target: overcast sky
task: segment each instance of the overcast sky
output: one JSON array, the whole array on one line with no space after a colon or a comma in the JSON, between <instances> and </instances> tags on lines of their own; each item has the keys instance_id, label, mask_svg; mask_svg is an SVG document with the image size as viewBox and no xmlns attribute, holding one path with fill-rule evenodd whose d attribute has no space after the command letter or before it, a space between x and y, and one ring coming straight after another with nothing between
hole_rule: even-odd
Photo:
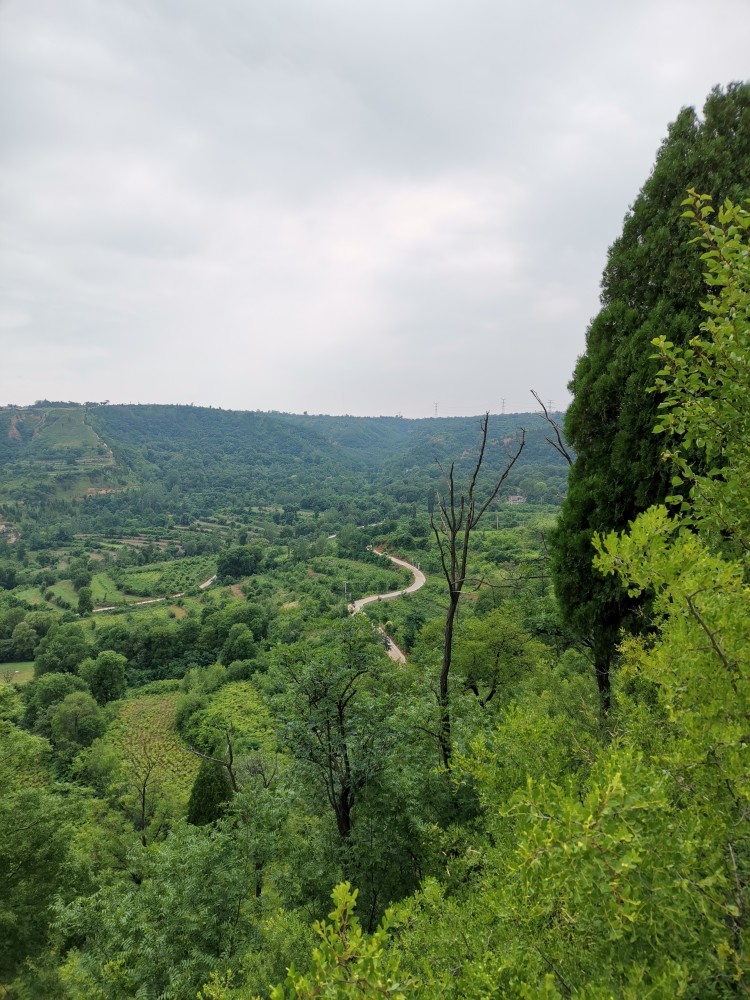
<instances>
[{"instance_id":1,"label":"overcast sky","mask_svg":"<svg viewBox=\"0 0 750 1000\"><path fill-rule=\"evenodd\" d=\"M83 0L0 0L0 403L28 404L37 398L190 403L228 408L362 414L455 415L534 409L531 386L560 409L568 403L566 385L597 306L605 255L651 166L668 124L685 104L700 107L712 86L750 77L750 2L726 0L717 8L689 0L568 0Z\"/></svg>"}]
</instances>

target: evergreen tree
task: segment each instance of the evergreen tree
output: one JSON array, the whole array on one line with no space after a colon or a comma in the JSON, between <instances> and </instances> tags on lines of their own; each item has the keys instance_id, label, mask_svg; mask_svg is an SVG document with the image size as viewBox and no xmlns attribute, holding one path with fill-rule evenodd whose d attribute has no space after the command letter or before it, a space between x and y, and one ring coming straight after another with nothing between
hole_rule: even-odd
<instances>
[{"instance_id":1,"label":"evergreen tree","mask_svg":"<svg viewBox=\"0 0 750 1000\"><path fill-rule=\"evenodd\" d=\"M226 768L212 760L203 759L195 779L188 804L187 819L190 824L197 826L207 825L221 818L226 804L231 800L233 792Z\"/></svg>"},{"instance_id":2,"label":"evergreen tree","mask_svg":"<svg viewBox=\"0 0 750 1000\"><path fill-rule=\"evenodd\" d=\"M569 475L569 490L552 542L555 589L564 613L582 640L592 648L603 709L609 708L610 664L621 626L633 626L638 605L612 577L604 580L592 566L594 532L625 528L637 513L663 500L669 491L669 470L660 460L661 441L651 433L656 422L657 399L646 391L654 382L658 366L650 342L659 335L676 344L685 344L696 332L702 319L699 304L703 294L701 252L693 243L694 232L681 216L681 203L691 186L720 198L740 199L750 188L750 85L735 83L723 91L717 87L707 98L702 121L690 107L682 110L660 148L653 171L625 219L623 232L610 249L602 281L601 310L587 332L587 349L578 362L570 386L574 398L565 418L565 435L578 455Z\"/></svg>"}]
</instances>

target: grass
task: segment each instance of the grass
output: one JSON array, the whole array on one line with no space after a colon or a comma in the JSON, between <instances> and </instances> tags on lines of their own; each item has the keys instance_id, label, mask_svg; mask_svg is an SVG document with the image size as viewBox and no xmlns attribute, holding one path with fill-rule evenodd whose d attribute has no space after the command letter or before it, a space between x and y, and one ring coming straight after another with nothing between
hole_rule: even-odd
<instances>
[{"instance_id":1,"label":"grass","mask_svg":"<svg viewBox=\"0 0 750 1000\"><path fill-rule=\"evenodd\" d=\"M117 583L105 572L100 572L93 575L91 584L92 594L92 598L95 605L99 604L114 603L124 598L118 587Z\"/></svg>"},{"instance_id":2,"label":"grass","mask_svg":"<svg viewBox=\"0 0 750 1000\"><path fill-rule=\"evenodd\" d=\"M29 587L19 591L16 591L14 596L31 605L43 605L47 606L39 587Z\"/></svg>"},{"instance_id":3,"label":"grass","mask_svg":"<svg viewBox=\"0 0 750 1000\"><path fill-rule=\"evenodd\" d=\"M8 683L25 684L33 678L34 674L34 662L19 662L0 663L0 678L3 682Z\"/></svg>"},{"instance_id":4,"label":"grass","mask_svg":"<svg viewBox=\"0 0 750 1000\"><path fill-rule=\"evenodd\" d=\"M75 609L78 604L78 596L71 580L60 580L50 586L49 589L56 597L61 597L66 601Z\"/></svg>"},{"instance_id":5,"label":"grass","mask_svg":"<svg viewBox=\"0 0 750 1000\"><path fill-rule=\"evenodd\" d=\"M100 442L94 431L84 421L84 410L76 408L56 408L47 410L41 426L37 428L35 435L36 441L40 444L49 448L57 449L80 448L87 452L95 451Z\"/></svg>"}]
</instances>

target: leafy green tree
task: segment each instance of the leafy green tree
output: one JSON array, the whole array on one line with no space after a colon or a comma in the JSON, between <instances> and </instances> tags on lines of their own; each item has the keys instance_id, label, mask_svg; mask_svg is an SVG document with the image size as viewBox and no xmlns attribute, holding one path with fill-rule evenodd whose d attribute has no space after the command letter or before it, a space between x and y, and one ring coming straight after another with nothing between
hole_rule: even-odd
<instances>
[{"instance_id":1,"label":"leafy green tree","mask_svg":"<svg viewBox=\"0 0 750 1000\"><path fill-rule=\"evenodd\" d=\"M71 746L76 748L87 747L104 732L105 724L100 708L90 694L82 690L67 695L55 709L51 717L51 726L52 740L57 747L65 748Z\"/></svg>"},{"instance_id":2,"label":"leafy green tree","mask_svg":"<svg viewBox=\"0 0 750 1000\"><path fill-rule=\"evenodd\" d=\"M673 464L671 503L678 504L682 519L697 527L711 547L732 554L750 564L750 506L746 500L750 492L750 264L747 257L750 240L750 211L725 200L716 213L708 196L692 192L686 202L685 216L692 220L704 250L702 257L711 294L702 305L707 316L700 333L683 346L672 343L663 335L653 341L663 366L654 386L662 397L659 407L662 414L655 430L666 437L665 457Z\"/></svg>"},{"instance_id":3,"label":"leafy green tree","mask_svg":"<svg viewBox=\"0 0 750 1000\"><path fill-rule=\"evenodd\" d=\"M64 797L57 792L49 777L49 745L47 741L19 730L9 722L0 722L0 784L3 790L0 799L0 921L0 985L8 985L24 963L36 957L46 945L54 898L71 876L66 866L76 813L73 796Z\"/></svg>"},{"instance_id":4,"label":"leafy green tree","mask_svg":"<svg viewBox=\"0 0 750 1000\"><path fill-rule=\"evenodd\" d=\"M376 698L374 686L383 670L383 651L368 620L361 616L353 616L324 634L318 644L299 644L280 650L276 670L285 687L279 706L284 723L282 734L289 751L309 769L312 778L320 786L333 813L340 839L345 845L352 833L355 806L368 784L384 766L388 734L383 722L388 703Z\"/></svg>"},{"instance_id":5,"label":"leafy green tree","mask_svg":"<svg viewBox=\"0 0 750 1000\"><path fill-rule=\"evenodd\" d=\"M239 960L252 943L262 948L263 902L257 902L254 892L254 863L238 830L229 827L218 829L180 824L166 840L147 849L136 848L128 855L128 878L110 881L92 895L80 897L60 912L60 930L78 944L70 951L63 968L64 983L73 1000L86 1000L93 996L124 1000L136 996L193 997L214 971L223 972L230 961Z\"/></svg>"},{"instance_id":6,"label":"leafy green tree","mask_svg":"<svg viewBox=\"0 0 750 1000\"><path fill-rule=\"evenodd\" d=\"M482 617L472 617L458 633L456 647L456 665L463 674L467 688L475 695L480 705L484 708L500 693L499 700L508 698L511 692L511 684L534 665L543 648L518 624L517 608L505 606Z\"/></svg>"},{"instance_id":7,"label":"leafy green tree","mask_svg":"<svg viewBox=\"0 0 750 1000\"><path fill-rule=\"evenodd\" d=\"M40 642L35 655L35 673L37 677L49 672L60 672L75 673L78 666L88 655L90 648L89 640L77 623L55 625Z\"/></svg>"},{"instance_id":8,"label":"leafy green tree","mask_svg":"<svg viewBox=\"0 0 750 1000\"><path fill-rule=\"evenodd\" d=\"M125 670L127 663L126 657L111 650L104 650L98 654L95 660L89 657L82 662L78 669L79 676L86 682L99 705L119 699L126 693L126 675Z\"/></svg>"},{"instance_id":9,"label":"leafy green tree","mask_svg":"<svg viewBox=\"0 0 750 1000\"><path fill-rule=\"evenodd\" d=\"M51 711L71 693L85 690L86 684L82 679L74 675L53 672L33 679L24 687L24 696L26 704L24 718L24 725L39 734L49 737L51 733L50 724Z\"/></svg>"},{"instance_id":10,"label":"leafy green tree","mask_svg":"<svg viewBox=\"0 0 750 1000\"><path fill-rule=\"evenodd\" d=\"M5 590L11 590L15 588L18 579L17 572L17 566L10 562L4 561L0 563L0 589Z\"/></svg>"},{"instance_id":11,"label":"leafy green tree","mask_svg":"<svg viewBox=\"0 0 750 1000\"><path fill-rule=\"evenodd\" d=\"M223 582L231 582L246 576L252 576L259 571L263 557L263 547L257 543L252 545L239 546L231 546L221 553L217 562L217 575Z\"/></svg>"},{"instance_id":12,"label":"leafy green tree","mask_svg":"<svg viewBox=\"0 0 750 1000\"><path fill-rule=\"evenodd\" d=\"M221 649L219 658L222 664L227 665L237 660L250 660L256 655L256 648L253 633L245 623L234 623L230 628L229 633Z\"/></svg>"},{"instance_id":13,"label":"leafy green tree","mask_svg":"<svg viewBox=\"0 0 750 1000\"><path fill-rule=\"evenodd\" d=\"M551 537L555 588L564 614L592 653L604 711L609 708L610 666L621 625L635 625L634 613L637 603L613 577L605 580L592 567L594 533L624 528L639 511L663 500L670 491L668 467L660 461L661 442L652 435L658 401L646 394L658 370L649 345L659 335L677 345L685 345L698 328L702 293L701 262L688 225L680 218L680 205L689 186L723 197L742 197L750 187L750 84L731 84L724 92L717 88L708 96L701 121L693 109L684 109L670 127L651 174L626 217L621 235L610 249L602 281L602 308L587 332L586 351L579 360L570 387L574 397L565 417L565 434L576 454L558 527Z\"/></svg>"},{"instance_id":14,"label":"leafy green tree","mask_svg":"<svg viewBox=\"0 0 750 1000\"><path fill-rule=\"evenodd\" d=\"M420 995L419 981L400 973L398 958L387 950L388 934L391 914L386 914L377 931L370 936L364 934L354 912L358 890L352 890L349 883L342 883L333 890L334 909L328 914L329 922L319 921L313 927L320 942L313 952L313 967L309 973L301 975L290 969L285 982L276 986L271 992L271 1000L313 1000L317 998L328 1000L374 1000L385 997L402 1000Z\"/></svg>"},{"instance_id":15,"label":"leafy green tree","mask_svg":"<svg viewBox=\"0 0 750 1000\"><path fill-rule=\"evenodd\" d=\"M82 615L89 615L93 610L93 604L91 587L86 585L79 587L78 594L78 613Z\"/></svg>"},{"instance_id":16,"label":"leafy green tree","mask_svg":"<svg viewBox=\"0 0 750 1000\"><path fill-rule=\"evenodd\" d=\"M11 637L14 649L14 654L18 660L25 661L33 659L35 650L40 640L39 636L32 626L24 620L17 625L14 629Z\"/></svg>"}]
</instances>

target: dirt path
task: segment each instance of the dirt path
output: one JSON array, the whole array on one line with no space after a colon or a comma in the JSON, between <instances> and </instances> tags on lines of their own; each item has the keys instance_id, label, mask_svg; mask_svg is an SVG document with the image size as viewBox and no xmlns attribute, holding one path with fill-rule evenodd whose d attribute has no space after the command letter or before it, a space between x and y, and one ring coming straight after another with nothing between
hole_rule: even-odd
<instances>
[{"instance_id":1,"label":"dirt path","mask_svg":"<svg viewBox=\"0 0 750 1000\"><path fill-rule=\"evenodd\" d=\"M426 582L425 574L416 566L407 561L391 555L386 555L394 564L411 571L414 578L412 584L405 589L386 593L367 596L349 604L348 609L351 614L360 613L366 605L376 602L392 600L417 591L423 587ZM403 663L407 661L405 654L385 632L383 628L379 626L379 631L384 635L387 641L387 651L390 658L397 662Z\"/></svg>"},{"instance_id":2,"label":"dirt path","mask_svg":"<svg viewBox=\"0 0 750 1000\"><path fill-rule=\"evenodd\" d=\"M185 596L185 592L181 592L170 595L147 599L142 600L123 605L114 605L97 607L93 609L93 613L97 613L114 610L126 610L130 607L138 607L171 600ZM207 589L217 579L216 574L199 585L198 589L202 591Z\"/></svg>"}]
</instances>

